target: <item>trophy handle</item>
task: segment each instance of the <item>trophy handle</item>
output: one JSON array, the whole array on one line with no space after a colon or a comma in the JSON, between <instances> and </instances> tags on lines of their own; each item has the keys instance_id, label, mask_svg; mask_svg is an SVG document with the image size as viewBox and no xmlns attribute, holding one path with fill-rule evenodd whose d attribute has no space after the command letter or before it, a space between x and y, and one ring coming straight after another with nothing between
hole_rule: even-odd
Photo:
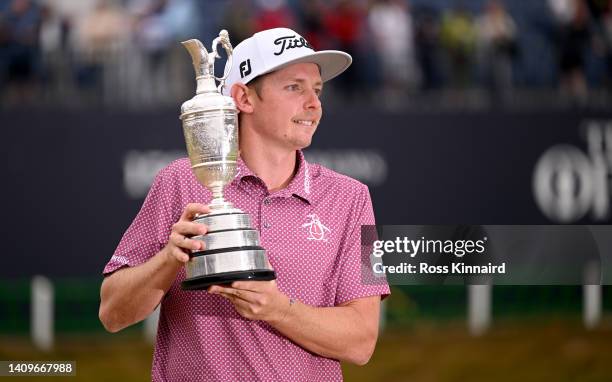
<instances>
[{"instance_id":1,"label":"trophy handle","mask_svg":"<svg viewBox=\"0 0 612 382\"><path fill-rule=\"evenodd\" d=\"M212 52L214 52L214 58L210 59L212 64L216 58L221 58L218 52L218 48L219 42L224 49L225 49L228 59L225 66L223 75L221 78L214 76L215 79L220 82L217 90L222 93L222 89L225 85L225 81L229 75L232 66L233 58L233 48L229 39L229 35L226 29L220 30L219 36L213 40L212 47Z\"/></svg>"}]
</instances>

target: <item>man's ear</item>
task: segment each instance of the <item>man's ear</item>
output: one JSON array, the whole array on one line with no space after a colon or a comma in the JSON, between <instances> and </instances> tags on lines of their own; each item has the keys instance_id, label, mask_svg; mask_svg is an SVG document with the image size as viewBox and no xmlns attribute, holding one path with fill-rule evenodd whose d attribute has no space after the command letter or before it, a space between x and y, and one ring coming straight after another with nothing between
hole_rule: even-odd
<instances>
[{"instance_id":1,"label":"man's ear","mask_svg":"<svg viewBox=\"0 0 612 382\"><path fill-rule=\"evenodd\" d=\"M250 89L245 85L241 83L236 83L231 87L230 93L235 102L239 112L241 112L249 114L253 112L253 106L252 99L254 91Z\"/></svg>"}]
</instances>

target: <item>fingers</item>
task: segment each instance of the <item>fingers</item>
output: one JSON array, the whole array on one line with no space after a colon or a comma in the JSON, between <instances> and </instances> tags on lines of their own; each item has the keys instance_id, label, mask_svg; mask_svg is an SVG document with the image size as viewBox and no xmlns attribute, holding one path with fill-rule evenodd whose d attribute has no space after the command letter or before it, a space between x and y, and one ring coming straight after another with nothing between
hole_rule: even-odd
<instances>
[{"instance_id":1,"label":"fingers","mask_svg":"<svg viewBox=\"0 0 612 382\"><path fill-rule=\"evenodd\" d=\"M249 319L256 319L258 314L262 311L262 305L261 305L253 292L244 291L216 286L209 288L213 291L212 294L216 294L226 299L233 304L238 313L242 316Z\"/></svg>"},{"instance_id":2,"label":"fingers","mask_svg":"<svg viewBox=\"0 0 612 382\"><path fill-rule=\"evenodd\" d=\"M233 283L231 287L218 285L214 285L208 288L209 293L218 295L226 299L233 304L237 312L244 317L253 320L275 320L286 312L285 300L289 298L277 290L275 285L268 281L238 281ZM248 287L252 289L254 284L260 284L261 291L253 291L248 289L234 288L234 286Z\"/></svg>"},{"instance_id":3,"label":"fingers","mask_svg":"<svg viewBox=\"0 0 612 382\"><path fill-rule=\"evenodd\" d=\"M270 263L268 258L267 257L266 255L266 263L268 267L270 270L274 270L274 269L271 263Z\"/></svg>"},{"instance_id":4,"label":"fingers","mask_svg":"<svg viewBox=\"0 0 612 382\"><path fill-rule=\"evenodd\" d=\"M185 207L181 216L180 220L189 221L193 220L197 216L201 214L206 214L210 212L209 206L199 203L189 203Z\"/></svg>"},{"instance_id":5,"label":"fingers","mask_svg":"<svg viewBox=\"0 0 612 382\"><path fill-rule=\"evenodd\" d=\"M249 291L230 288L219 287L212 288L213 294L217 294L226 299L232 304L240 315L248 319L255 320L265 320L273 314L275 310L271 304L272 302L270 296L263 293L257 293Z\"/></svg>"},{"instance_id":6,"label":"fingers","mask_svg":"<svg viewBox=\"0 0 612 382\"><path fill-rule=\"evenodd\" d=\"M203 224L192 222L193 218L200 214L205 214L209 212L208 206L197 203L190 203L185 208L178 222L173 225L169 238L167 249L171 256L183 264L189 261L189 253L192 251L200 251L205 249L205 242L195 239L191 237L203 235L207 234L207 226Z\"/></svg>"},{"instance_id":7,"label":"fingers","mask_svg":"<svg viewBox=\"0 0 612 382\"><path fill-rule=\"evenodd\" d=\"M275 287L277 281L273 280L268 281L236 281L231 284L231 288L237 289L255 292L262 292L266 290L271 287Z\"/></svg>"},{"instance_id":8,"label":"fingers","mask_svg":"<svg viewBox=\"0 0 612 382\"><path fill-rule=\"evenodd\" d=\"M232 288L216 285L209 287L208 292L212 294L218 294L229 299L233 301L237 299L242 300L249 303L260 304L264 303L265 297L260 293L255 292L247 290Z\"/></svg>"},{"instance_id":9,"label":"fingers","mask_svg":"<svg viewBox=\"0 0 612 382\"><path fill-rule=\"evenodd\" d=\"M191 239L186 236L179 233L173 231L170 235L170 242L175 246L183 249L188 250L196 251L203 250L204 246L204 242L197 240Z\"/></svg>"},{"instance_id":10,"label":"fingers","mask_svg":"<svg viewBox=\"0 0 612 382\"><path fill-rule=\"evenodd\" d=\"M169 251L171 256L175 259L181 263L187 263L189 260L189 255L179 248L175 246L173 246L168 248L168 252Z\"/></svg>"},{"instance_id":11,"label":"fingers","mask_svg":"<svg viewBox=\"0 0 612 382\"><path fill-rule=\"evenodd\" d=\"M235 296L236 295L220 293L219 295L227 299L233 305L238 313L242 316L246 318L251 319L255 318L254 310L259 311L257 308L253 309L253 305L249 302Z\"/></svg>"},{"instance_id":12,"label":"fingers","mask_svg":"<svg viewBox=\"0 0 612 382\"><path fill-rule=\"evenodd\" d=\"M189 221L179 221L172 226L172 232L175 232L183 236L189 236L187 237L202 235L207 234L208 228L206 225Z\"/></svg>"},{"instance_id":13,"label":"fingers","mask_svg":"<svg viewBox=\"0 0 612 382\"><path fill-rule=\"evenodd\" d=\"M172 231L170 235L170 241L175 245L182 248L190 250L204 250L204 242L190 238L194 236L203 235L207 233L207 229L206 225L189 221L179 221L172 226Z\"/></svg>"}]
</instances>

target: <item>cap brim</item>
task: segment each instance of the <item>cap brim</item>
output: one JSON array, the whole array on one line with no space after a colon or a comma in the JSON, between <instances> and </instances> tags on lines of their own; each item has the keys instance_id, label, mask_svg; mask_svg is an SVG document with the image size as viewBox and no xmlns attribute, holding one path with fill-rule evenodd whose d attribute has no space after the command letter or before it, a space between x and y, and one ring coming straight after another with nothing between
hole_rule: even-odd
<instances>
[{"instance_id":1,"label":"cap brim","mask_svg":"<svg viewBox=\"0 0 612 382\"><path fill-rule=\"evenodd\" d=\"M263 73L261 75L269 73L297 63L315 63L320 67L322 81L325 82L337 76L346 70L352 64L352 57L347 53L335 50L325 50L312 53L284 63L281 65L274 67Z\"/></svg>"}]
</instances>

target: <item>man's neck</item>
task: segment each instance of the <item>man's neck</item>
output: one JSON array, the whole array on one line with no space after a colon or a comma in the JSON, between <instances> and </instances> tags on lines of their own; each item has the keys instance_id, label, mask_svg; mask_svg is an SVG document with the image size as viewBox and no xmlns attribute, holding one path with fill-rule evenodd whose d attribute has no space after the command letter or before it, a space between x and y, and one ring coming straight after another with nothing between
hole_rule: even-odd
<instances>
[{"instance_id":1,"label":"man's neck","mask_svg":"<svg viewBox=\"0 0 612 382\"><path fill-rule=\"evenodd\" d=\"M275 150L268 147L264 150L255 148L241 142L241 149L240 154L242 159L249 168L253 172L264 181L269 191L273 192L284 188L289 184L296 172L297 158L296 151L280 150Z\"/></svg>"}]
</instances>

